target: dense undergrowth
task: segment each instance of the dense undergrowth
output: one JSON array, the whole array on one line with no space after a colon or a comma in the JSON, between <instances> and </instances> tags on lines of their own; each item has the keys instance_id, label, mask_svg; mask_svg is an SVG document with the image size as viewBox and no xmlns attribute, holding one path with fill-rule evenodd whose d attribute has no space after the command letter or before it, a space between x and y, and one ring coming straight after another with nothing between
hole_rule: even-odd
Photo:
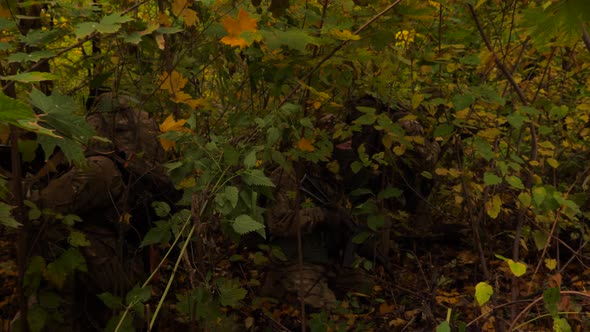
<instances>
[{"instance_id":1,"label":"dense undergrowth","mask_svg":"<svg viewBox=\"0 0 590 332\"><path fill-rule=\"evenodd\" d=\"M269 330L356 331L588 330L587 268L590 107L590 37L586 30L590 9L585 0L329 1L278 0L266 1L66 1L37 3L9 0L0 2L0 154L0 190L2 322L34 331L82 328L73 323L79 319L92 328L120 331L186 329L216 331ZM42 191L73 170L85 173L97 162L114 165L112 178L122 182L108 228L99 208L91 216L47 204ZM92 112L101 116L123 109L140 119L102 131L84 116ZM96 259L118 258L126 269L93 273ZM135 130L123 144L108 134Z\"/></svg>"}]
</instances>

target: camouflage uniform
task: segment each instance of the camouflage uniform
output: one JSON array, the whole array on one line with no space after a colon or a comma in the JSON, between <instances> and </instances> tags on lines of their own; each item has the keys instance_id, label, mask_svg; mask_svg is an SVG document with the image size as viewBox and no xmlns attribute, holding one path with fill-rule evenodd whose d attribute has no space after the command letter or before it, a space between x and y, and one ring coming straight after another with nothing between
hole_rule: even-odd
<instances>
[{"instance_id":1,"label":"camouflage uniform","mask_svg":"<svg viewBox=\"0 0 590 332\"><path fill-rule=\"evenodd\" d=\"M82 276L87 286L94 293L106 291L120 293L137 283L143 268L141 259L133 259L135 247L139 242L139 238L130 245L125 239L127 234L138 234L128 230L139 223L147 223L147 220L136 220L130 226L128 217L139 214L144 216L154 193L161 193L171 188L161 163L164 159L164 152L157 139L159 132L157 124L147 113L130 106L128 97L116 97L111 93L105 93L97 98L93 112L87 116L87 122L94 128L98 135L108 139L109 143L102 141L92 142L87 149L85 165L71 168L66 172L48 182L47 186L40 190L38 196L38 205L42 208L48 208L58 213L79 215L84 221L75 226L85 233L91 245L79 248L86 258L88 273ZM66 236L58 230L47 240L57 242ZM138 225L147 229L148 225Z\"/></svg>"},{"instance_id":2,"label":"camouflage uniform","mask_svg":"<svg viewBox=\"0 0 590 332\"><path fill-rule=\"evenodd\" d=\"M391 202L385 205L387 209L403 208L412 213L423 206L423 201L430 191L429 184L419 175L423 171L433 171L440 151L437 143L426 140L405 156L409 163L402 165L396 170L391 169L392 165L377 172L366 169L357 174L352 174L349 164L358 159L357 150L361 144L365 144L366 152L370 156L383 150L381 134L372 126L362 126L361 130L354 134L347 148L335 150L333 156L340 164L340 174L334 175L318 164L309 166L301 181L297 181L296 175L279 168L272 173L271 177L277 188L272 205L268 208L266 218L268 232L273 239L272 243L281 247L288 258L287 263L275 264L268 273L262 294L280 298L302 293L306 304L316 308L333 305L336 300L335 292L345 292L351 290L369 292L373 285L361 269L349 269L355 252L372 259L378 254L378 241L373 239L358 248L352 243L352 237L364 228L354 224L349 211L341 208L352 190L369 187L375 197L385 184L404 188L405 206ZM378 113L384 112L391 113L391 109L372 97L364 97L347 104L350 123L360 116L357 106L375 108ZM424 136L424 130L418 121L397 121L409 136ZM297 264L297 233L299 227L302 238L303 267ZM300 207L297 198L301 196L307 204ZM389 265L386 253L381 262ZM389 242L388 236L380 240ZM362 198L353 204L362 203Z\"/></svg>"}]
</instances>

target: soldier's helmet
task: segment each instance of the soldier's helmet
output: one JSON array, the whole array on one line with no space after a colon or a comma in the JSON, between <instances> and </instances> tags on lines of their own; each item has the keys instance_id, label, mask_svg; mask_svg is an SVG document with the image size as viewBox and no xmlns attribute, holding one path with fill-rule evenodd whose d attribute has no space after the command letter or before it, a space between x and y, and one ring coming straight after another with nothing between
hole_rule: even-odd
<instances>
[{"instance_id":1,"label":"soldier's helmet","mask_svg":"<svg viewBox=\"0 0 590 332\"><path fill-rule=\"evenodd\" d=\"M166 176L162 164L165 157L165 153L158 140L159 130L157 123L151 118L149 113L133 106L135 104L133 98L108 92L97 97L87 117L87 121L96 131L98 135L109 140L111 142L96 141L89 146L89 153L115 154L119 157L118 161L124 160L124 168L129 172L151 181L156 185L166 183Z\"/></svg>"}]
</instances>

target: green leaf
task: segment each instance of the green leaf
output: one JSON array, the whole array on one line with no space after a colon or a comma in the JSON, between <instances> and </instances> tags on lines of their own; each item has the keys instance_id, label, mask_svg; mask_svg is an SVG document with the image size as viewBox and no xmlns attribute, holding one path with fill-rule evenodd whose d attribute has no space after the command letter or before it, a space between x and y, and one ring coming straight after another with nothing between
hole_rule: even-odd
<instances>
[{"instance_id":1,"label":"green leaf","mask_svg":"<svg viewBox=\"0 0 590 332\"><path fill-rule=\"evenodd\" d=\"M554 317L553 326L553 331L558 332L570 332L572 331L571 327L565 318L561 317Z\"/></svg>"},{"instance_id":2,"label":"green leaf","mask_svg":"<svg viewBox=\"0 0 590 332\"><path fill-rule=\"evenodd\" d=\"M487 161L491 160L494 156L494 153L490 144L485 140L479 137L474 138L474 142L477 153Z\"/></svg>"},{"instance_id":3,"label":"green leaf","mask_svg":"<svg viewBox=\"0 0 590 332\"><path fill-rule=\"evenodd\" d=\"M20 120L27 119L28 121L35 122L38 120L37 116L29 105L21 101L7 96L0 91L0 122L7 123L14 125L18 125Z\"/></svg>"},{"instance_id":4,"label":"green leaf","mask_svg":"<svg viewBox=\"0 0 590 332\"><path fill-rule=\"evenodd\" d=\"M435 331L438 332L451 332L451 328L449 322L445 320L445 321L442 322L437 326Z\"/></svg>"},{"instance_id":5,"label":"green leaf","mask_svg":"<svg viewBox=\"0 0 590 332\"><path fill-rule=\"evenodd\" d=\"M452 102L454 107L456 111L460 111L468 107L475 101L475 97L471 94L461 95L462 94L457 94L452 98Z\"/></svg>"},{"instance_id":6,"label":"green leaf","mask_svg":"<svg viewBox=\"0 0 590 332\"><path fill-rule=\"evenodd\" d=\"M52 29L50 30L31 30L26 34L28 35L20 37L20 41L24 43L28 46L44 46L52 42L64 34L64 29Z\"/></svg>"},{"instance_id":7,"label":"green leaf","mask_svg":"<svg viewBox=\"0 0 590 332\"><path fill-rule=\"evenodd\" d=\"M543 187L535 187L532 192L533 196L533 200L538 208L539 207L543 202L545 199L547 193L545 188Z\"/></svg>"},{"instance_id":8,"label":"green leaf","mask_svg":"<svg viewBox=\"0 0 590 332\"><path fill-rule=\"evenodd\" d=\"M502 179L498 176L492 173L486 172L485 172L483 177L484 183L485 184L489 186L490 185L494 185L498 184L502 182Z\"/></svg>"},{"instance_id":9,"label":"green leaf","mask_svg":"<svg viewBox=\"0 0 590 332\"><path fill-rule=\"evenodd\" d=\"M155 212L158 217L163 218L168 217L170 213L171 209L168 203L161 201L156 201L152 203L152 207L153 207Z\"/></svg>"},{"instance_id":10,"label":"green leaf","mask_svg":"<svg viewBox=\"0 0 590 332\"><path fill-rule=\"evenodd\" d=\"M84 22L76 25L74 32L76 36L76 38L81 39L93 33L96 29L98 25L98 22Z\"/></svg>"},{"instance_id":11,"label":"green leaf","mask_svg":"<svg viewBox=\"0 0 590 332\"><path fill-rule=\"evenodd\" d=\"M486 282L480 282L476 285L475 290L475 297L477 301L479 306L482 306L489 301L494 292L492 286L490 285Z\"/></svg>"},{"instance_id":12,"label":"green leaf","mask_svg":"<svg viewBox=\"0 0 590 332\"><path fill-rule=\"evenodd\" d=\"M54 292L46 290L41 290L38 295L39 303L43 308L50 309L58 309L60 305L63 301L63 299Z\"/></svg>"},{"instance_id":13,"label":"green leaf","mask_svg":"<svg viewBox=\"0 0 590 332\"><path fill-rule=\"evenodd\" d=\"M256 166L257 158L256 154L256 150L255 149L251 151L245 156L244 161L243 163L245 168L252 168Z\"/></svg>"},{"instance_id":14,"label":"green leaf","mask_svg":"<svg viewBox=\"0 0 590 332\"><path fill-rule=\"evenodd\" d=\"M63 287L67 277L76 270L86 272L87 270L85 259L77 249L73 248L69 248L53 262L48 264L44 273L44 277L49 281L59 288Z\"/></svg>"},{"instance_id":15,"label":"green leaf","mask_svg":"<svg viewBox=\"0 0 590 332\"><path fill-rule=\"evenodd\" d=\"M384 224L385 220L384 216L380 215L369 215L367 219L367 225L371 230L376 231L381 228Z\"/></svg>"},{"instance_id":16,"label":"green leaf","mask_svg":"<svg viewBox=\"0 0 590 332\"><path fill-rule=\"evenodd\" d=\"M68 237L68 242L71 246L76 247L81 247L88 246L91 244L86 237L85 234L78 231L72 230L74 231L71 231Z\"/></svg>"},{"instance_id":17,"label":"green leaf","mask_svg":"<svg viewBox=\"0 0 590 332\"><path fill-rule=\"evenodd\" d=\"M512 125L514 128L519 129L521 128L525 120L528 120L524 116L518 113L514 113L507 116L507 119L510 125Z\"/></svg>"},{"instance_id":18,"label":"green leaf","mask_svg":"<svg viewBox=\"0 0 590 332\"><path fill-rule=\"evenodd\" d=\"M547 234L541 231L538 230L534 230L532 234L535 245L538 250L542 250L545 246L547 244L548 236Z\"/></svg>"},{"instance_id":19,"label":"green leaf","mask_svg":"<svg viewBox=\"0 0 590 332\"><path fill-rule=\"evenodd\" d=\"M365 242L372 234L372 233L367 231L363 231L353 237L351 241L356 244L361 244Z\"/></svg>"},{"instance_id":20,"label":"green leaf","mask_svg":"<svg viewBox=\"0 0 590 332\"><path fill-rule=\"evenodd\" d=\"M433 135L436 137L445 137L449 135L453 132L454 128L455 127L451 124L447 123L444 123L439 125L435 128L434 133Z\"/></svg>"},{"instance_id":21,"label":"green leaf","mask_svg":"<svg viewBox=\"0 0 590 332\"><path fill-rule=\"evenodd\" d=\"M247 291L241 287L240 287L239 283L231 279L222 279L217 281L218 286L220 294L219 300L221 305L226 306L235 307L241 300L245 298Z\"/></svg>"},{"instance_id":22,"label":"green leaf","mask_svg":"<svg viewBox=\"0 0 590 332\"><path fill-rule=\"evenodd\" d=\"M50 136L40 136L38 139L39 144L41 145L46 156L50 156L57 146L63 151L65 155L68 160L73 161L77 163L83 163L85 159L84 149L82 145L76 142L71 139L63 137L61 138L57 138Z\"/></svg>"},{"instance_id":23,"label":"green leaf","mask_svg":"<svg viewBox=\"0 0 590 332\"><path fill-rule=\"evenodd\" d=\"M11 211L13 207L6 204L2 202L0 202L0 224L7 227L13 228L17 228L21 226L22 226L17 220L13 218L10 211Z\"/></svg>"},{"instance_id":24,"label":"green leaf","mask_svg":"<svg viewBox=\"0 0 590 332\"><path fill-rule=\"evenodd\" d=\"M49 51L44 50L42 51L35 51L30 53L26 53L22 52L13 53L6 58L10 62L22 62L29 61L36 62L43 59L48 58L55 57L56 53ZM56 79L56 77L51 79Z\"/></svg>"},{"instance_id":25,"label":"green leaf","mask_svg":"<svg viewBox=\"0 0 590 332\"><path fill-rule=\"evenodd\" d=\"M96 135L95 131L86 121L83 115L84 113L79 104L73 97L62 95L55 91L51 96L47 96L37 89L33 89L30 94L31 102L35 107L48 114L43 117L43 121L52 127L56 129L59 133L64 135L77 141L85 142L90 138Z\"/></svg>"},{"instance_id":26,"label":"green leaf","mask_svg":"<svg viewBox=\"0 0 590 332\"><path fill-rule=\"evenodd\" d=\"M168 242L171 238L171 227L169 222L165 221L160 221L156 223L156 227L152 227L144 237L139 247L144 247L149 245L158 244L164 244Z\"/></svg>"},{"instance_id":27,"label":"green leaf","mask_svg":"<svg viewBox=\"0 0 590 332\"><path fill-rule=\"evenodd\" d=\"M40 256L33 256L30 261L24 276L23 286L25 289L27 294L31 294L35 293L38 289L40 284L43 273L46 267L46 263L44 258Z\"/></svg>"},{"instance_id":28,"label":"green leaf","mask_svg":"<svg viewBox=\"0 0 590 332\"><path fill-rule=\"evenodd\" d=\"M231 203L232 208L236 208L239 198L239 191L237 187L231 186L227 186L224 191L226 199Z\"/></svg>"},{"instance_id":29,"label":"green leaf","mask_svg":"<svg viewBox=\"0 0 590 332\"><path fill-rule=\"evenodd\" d=\"M529 207L532 199L530 194L525 192L521 192L518 196L519 200L523 207Z\"/></svg>"},{"instance_id":30,"label":"green leaf","mask_svg":"<svg viewBox=\"0 0 590 332\"><path fill-rule=\"evenodd\" d=\"M260 31L270 51L272 51L281 47L286 46L292 49L298 50L302 52L306 51L306 46L311 43L314 43L314 38L310 36L308 32L302 29L293 28L286 31L282 31L275 29L268 31Z\"/></svg>"},{"instance_id":31,"label":"green leaf","mask_svg":"<svg viewBox=\"0 0 590 332\"><path fill-rule=\"evenodd\" d=\"M28 311L27 319L29 326L31 332L39 332L43 330L47 322L49 316L46 310L39 305L33 305Z\"/></svg>"},{"instance_id":32,"label":"green leaf","mask_svg":"<svg viewBox=\"0 0 590 332\"><path fill-rule=\"evenodd\" d=\"M139 285L135 285L133 289L128 292L126 296L125 301L127 305L132 305L138 303L144 303L149 300L151 296L152 290L151 286L149 285L145 287L139 287Z\"/></svg>"},{"instance_id":33,"label":"green leaf","mask_svg":"<svg viewBox=\"0 0 590 332\"><path fill-rule=\"evenodd\" d=\"M512 273L517 277L519 277L525 274L526 272L526 264L519 262L515 262L511 259L508 259L507 262Z\"/></svg>"},{"instance_id":34,"label":"green leaf","mask_svg":"<svg viewBox=\"0 0 590 332\"><path fill-rule=\"evenodd\" d=\"M546 289L543 293L543 297L545 305L550 314L554 317L558 315L558 307L561 297L560 290L556 287Z\"/></svg>"},{"instance_id":35,"label":"green leaf","mask_svg":"<svg viewBox=\"0 0 590 332\"><path fill-rule=\"evenodd\" d=\"M68 226L73 226L76 222L80 222L83 220L78 216L73 214L69 214L63 217L62 223Z\"/></svg>"},{"instance_id":36,"label":"green leaf","mask_svg":"<svg viewBox=\"0 0 590 332\"><path fill-rule=\"evenodd\" d=\"M281 133L281 132L278 128L274 127L271 127L267 129L266 146L270 147L277 143L280 137Z\"/></svg>"},{"instance_id":37,"label":"green leaf","mask_svg":"<svg viewBox=\"0 0 590 332\"><path fill-rule=\"evenodd\" d=\"M275 187L271 179L266 176L262 170L258 169L250 169L243 172L242 178L246 184L251 185L258 186L271 187Z\"/></svg>"},{"instance_id":38,"label":"green leaf","mask_svg":"<svg viewBox=\"0 0 590 332\"><path fill-rule=\"evenodd\" d=\"M113 310L117 310L122 308L123 306L122 299L119 297L107 292L99 294L97 296L109 309Z\"/></svg>"},{"instance_id":39,"label":"green leaf","mask_svg":"<svg viewBox=\"0 0 590 332\"><path fill-rule=\"evenodd\" d=\"M30 83L44 81L55 80L59 77L51 73L45 72L26 72L28 73L23 73L15 75L5 76L0 76L0 79L5 80L15 81L23 83Z\"/></svg>"},{"instance_id":40,"label":"green leaf","mask_svg":"<svg viewBox=\"0 0 590 332\"><path fill-rule=\"evenodd\" d=\"M111 25L120 24L128 22L133 21L133 18L126 16L122 16L120 12L117 12L110 15L106 16L101 19L100 24L107 25Z\"/></svg>"},{"instance_id":41,"label":"green leaf","mask_svg":"<svg viewBox=\"0 0 590 332\"><path fill-rule=\"evenodd\" d=\"M260 230L264 230L265 225L255 220L251 217L247 215L243 214L235 218L234 222L232 224L233 228L237 233L241 235Z\"/></svg>"},{"instance_id":42,"label":"green leaf","mask_svg":"<svg viewBox=\"0 0 590 332\"><path fill-rule=\"evenodd\" d=\"M524 186L522 182L519 177L513 176L507 176L506 179L507 182L513 187L517 189L524 189Z\"/></svg>"}]
</instances>

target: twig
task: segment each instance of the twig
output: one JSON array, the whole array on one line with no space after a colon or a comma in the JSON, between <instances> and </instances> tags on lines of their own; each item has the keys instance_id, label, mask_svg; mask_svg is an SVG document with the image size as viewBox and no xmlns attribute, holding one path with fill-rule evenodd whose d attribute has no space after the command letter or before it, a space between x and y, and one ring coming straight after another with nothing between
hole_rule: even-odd
<instances>
[{"instance_id":1,"label":"twig","mask_svg":"<svg viewBox=\"0 0 590 332\"><path fill-rule=\"evenodd\" d=\"M525 314L536 304L544 300L544 298L542 295L536 298L520 312L518 314L513 320L508 330L508 331L512 331L515 329L515 325L521 317ZM560 295L575 295L583 297L590 299L590 294L584 292L576 291L560 291Z\"/></svg>"},{"instance_id":2,"label":"twig","mask_svg":"<svg viewBox=\"0 0 590 332\"><path fill-rule=\"evenodd\" d=\"M482 38L487 48L493 56L495 63L505 76L508 80L517 94L519 98L524 105L528 104L524 95L522 91L507 68L504 63L501 62L494 49L491 44L489 39L485 33L473 6L474 5L468 4L468 7Z\"/></svg>"},{"instance_id":3,"label":"twig","mask_svg":"<svg viewBox=\"0 0 590 332\"><path fill-rule=\"evenodd\" d=\"M332 57L340 50L350 43L350 39L342 42L316 64L305 76L298 80L299 82L279 104L276 109L280 108L287 103L287 102L302 86L302 82L306 82L310 76L314 74L324 63ZM353 33L354 36L359 34L375 21L384 15L392 9L401 2L401 0L397 0L382 11L374 16L370 19Z\"/></svg>"},{"instance_id":4,"label":"twig","mask_svg":"<svg viewBox=\"0 0 590 332\"><path fill-rule=\"evenodd\" d=\"M98 31L94 31L94 32L83 38L78 42L62 50L52 57L44 58L40 60L34 64L28 69L21 73L31 72L40 67L52 59L58 57L71 50L80 46L86 42L94 38L100 34ZM121 16L125 15L130 12L134 10L140 6L148 2L150 0L144 0L136 4L127 9L121 13ZM16 81L8 81L8 83L2 88L2 92L6 92L10 87L14 86Z\"/></svg>"}]
</instances>

